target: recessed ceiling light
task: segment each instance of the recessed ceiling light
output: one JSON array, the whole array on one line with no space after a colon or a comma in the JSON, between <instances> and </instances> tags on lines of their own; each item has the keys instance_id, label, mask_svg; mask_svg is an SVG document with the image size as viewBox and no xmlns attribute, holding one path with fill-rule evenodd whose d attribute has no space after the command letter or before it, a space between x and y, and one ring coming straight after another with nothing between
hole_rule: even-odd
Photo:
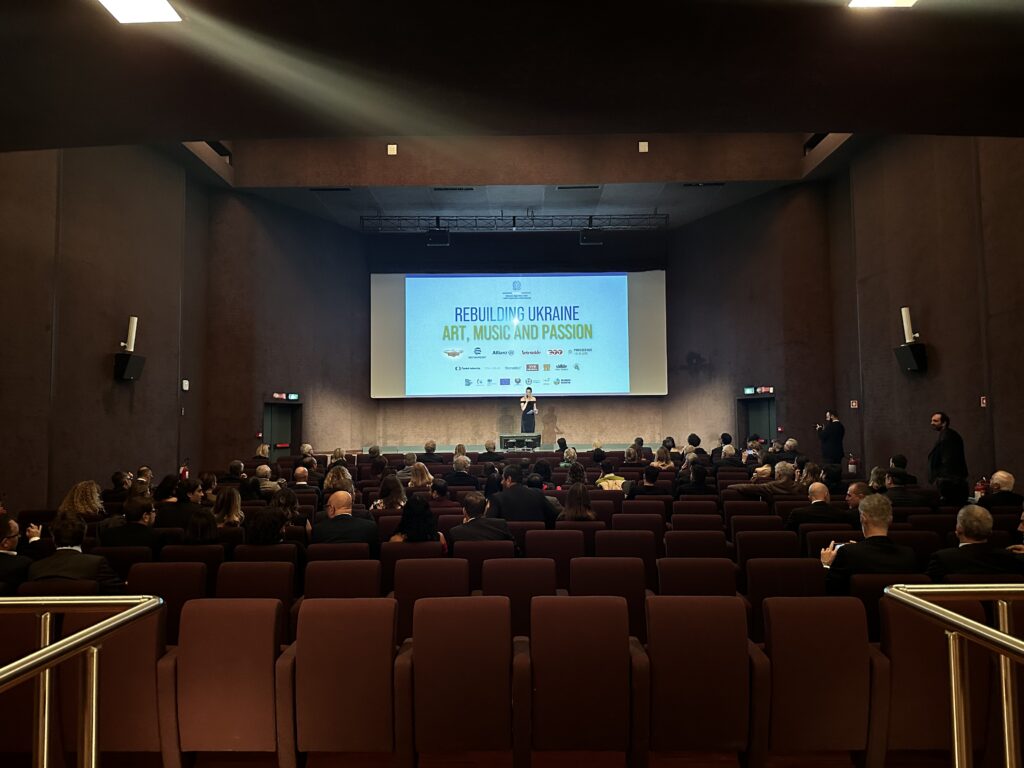
<instances>
[{"instance_id":1,"label":"recessed ceiling light","mask_svg":"<svg viewBox=\"0 0 1024 768\"><path fill-rule=\"evenodd\" d=\"M649 153L649 141L638 141L638 151L641 153Z\"/></svg>"},{"instance_id":2,"label":"recessed ceiling light","mask_svg":"<svg viewBox=\"0 0 1024 768\"><path fill-rule=\"evenodd\" d=\"M398 153L398 144L387 144L387 156L396 156Z\"/></svg>"},{"instance_id":3,"label":"recessed ceiling light","mask_svg":"<svg viewBox=\"0 0 1024 768\"><path fill-rule=\"evenodd\" d=\"M101 4L121 23L144 23L181 22L181 18L167 0L100 0Z\"/></svg>"},{"instance_id":4,"label":"recessed ceiling light","mask_svg":"<svg viewBox=\"0 0 1024 768\"><path fill-rule=\"evenodd\" d=\"M917 0L849 0L849 8L909 8L914 6Z\"/></svg>"}]
</instances>

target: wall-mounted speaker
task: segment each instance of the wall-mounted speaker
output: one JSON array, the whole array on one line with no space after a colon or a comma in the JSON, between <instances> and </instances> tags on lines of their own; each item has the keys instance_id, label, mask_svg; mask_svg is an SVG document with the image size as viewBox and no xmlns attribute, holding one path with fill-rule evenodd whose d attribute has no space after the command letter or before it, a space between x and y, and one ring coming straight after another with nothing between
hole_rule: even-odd
<instances>
[{"instance_id":1,"label":"wall-mounted speaker","mask_svg":"<svg viewBox=\"0 0 1024 768\"><path fill-rule=\"evenodd\" d=\"M132 353L116 353L114 371L115 379L121 381L133 381L139 379L142 374L146 358L144 356Z\"/></svg>"},{"instance_id":2,"label":"wall-mounted speaker","mask_svg":"<svg viewBox=\"0 0 1024 768\"><path fill-rule=\"evenodd\" d=\"M906 372L927 372L927 357L926 346L924 343L914 342L915 343L903 344L898 347L894 348L894 352L900 365Z\"/></svg>"}]
</instances>

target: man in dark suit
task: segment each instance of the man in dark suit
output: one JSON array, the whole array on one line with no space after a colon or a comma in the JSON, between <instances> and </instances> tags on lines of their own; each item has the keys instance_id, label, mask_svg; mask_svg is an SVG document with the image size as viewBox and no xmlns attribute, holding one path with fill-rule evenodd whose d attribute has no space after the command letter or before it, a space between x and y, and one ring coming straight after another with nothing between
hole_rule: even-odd
<instances>
[{"instance_id":1,"label":"man in dark suit","mask_svg":"<svg viewBox=\"0 0 1024 768\"><path fill-rule=\"evenodd\" d=\"M352 495L346 491L337 491L328 498L325 507L327 519L320 521L314 526L307 522L307 532L310 536L311 543L330 543L363 542L368 543L371 558L379 557L380 539L377 525L371 520L353 517L352 512Z\"/></svg>"},{"instance_id":2,"label":"man in dark suit","mask_svg":"<svg viewBox=\"0 0 1024 768\"><path fill-rule=\"evenodd\" d=\"M299 463L296 468L301 467L307 470L307 483L318 488L322 488L325 476L325 474L319 471L319 466L316 458L312 456L305 456Z\"/></svg>"},{"instance_id":3,"label":"man in dark suit","mask_svg":"<svg viewBox=\"0 0 1024 768\"><path fill-rule=\"evenodd\" d=\"M960 543L958 547L939 550L932 554L926 573L935 582L944 581L947 575L957 573L980 574L1011 574L1024 575L1024 561L1007 550L990 546L988 541L993 525L992 515L985 509L976 505L966 505L958 512L955 532Z\"/></svg>"},{"instance_id":4,"label":"man in dark suit","mask_svg":"<svg viewBox=\"0 0 1024 768\"><path fill-rule=\"evenodd\" d=\"M798 441L794 438L789 438L783 443L782 450L770 451L767 457L767 463L774 466L782 462L796 464L800 458Z\"/></svg>"},{"instance_id":5,"label":"man in dark suit","mask_svg":"<svg viewBox=\"0 0 1024 768\"><path fill-rule=\"evenodd\" d=\"M112 474L111 481L111 488L101 491L101 499L104 503L109 502L122 502L126 500L128 496L128 491L132 481L132 477L129 472L117 471Z\"/></svg>"},{"instance_id":6,"label":"man in dark suit","mask_svg":"<svg viewBox=\"0 0 1024 768\"><path fill-rule=\"evenodd\" d=\"M910 473L908 469L908 460L905 455L899 454L894 454L890 459L889 467L891 468L903 470L906 474L908 485L915 486L918 484L918 480L916 476Z\"/></svg>"},{"instance_id":7,"label":"man in dark suit","mask_svg":"<svg viewBox=\"0 0 1024 768\"><path fill-rule=\"evenodd\" d=\"M431 484L429 506L437 515L444 514L454 514L456 510L462 510L463 505L451 498L448 486L444 479L435 478Z\"/></svg>"},{"instance_id":8,"label":"man in dark suit","mask_svg":"<svg viewBox=\"0 0 1024 768\"><path fill-rule=\"evenodd\" d=\"M723 456L723 450L726 445L731 445L733 441L731 434L727 433L720 433L720 446L712 449L711 454L712 463L717 464ZM733 455L735 458L735 446L733 449Z\"/></svg>"},{"instance_id":9,"label":"man in dark suit","mask_svg":"<svg viewBox=\"0 0 1024 768\"><path fill-rule=\"evenodd\" d=\"M657 467L649 466L644 469L644 477L640 483L632 482L626 495L626 499L631 500L644 496L655 495L667 495L671 492L658 488L657 485L661 470Z\"/></svg>"},{"instance_id":10,"label":"man in dark suit","mask_svg":"<svg viewBox=\"0 0 1024 768\"><path fill-rule=\"evenodd\" d=\"M151 499L147 497L134 497L125 502L123 510L124 520L123 524L115 527L99 528L97 532L100 545L105 546L118 546L149 547L157 555L162 543L161 535L152 528L156 515Z\"/></svg>"},{"instance_id":11,"label":"man in dark suit","mask_svg":"<svg viewBox=\"0 0 1024 768\"><path fill-rule=\"evenodd\" d=\"M290 485L293 491L301 491L314 492L316 495L315 510L321 509L323 502L323 493L319 486L314 484L309 481L309 472L306 467L300 466L295 469L293 473L294 480Z\"/></svg>"},{"instance_id":12,"label":"man in dark suit","mask_svg":"<svg viewBox=\"0 0 1024 768\"><path fill-rule=\"evenodd\" d=\"M478 479L469 474L468 470L471 464L470 460L467 456L461 455L453 458L453 471L445 475L444 479L448 486L467 487L475 490L479 490Z\"/></svg>"},{"instance_id":13,"label":"man in dark suit","mask_svg":"<svg viewBox=\"0 0 1024 768\"><path fill-rule=\"evenodd\" d=\"M462 524L451 528L447 536L449 542L453 543L461 541L495 541L514 540L509 528L505 519L485 517L488 502L482 493L475 491L470 491L463 499L464 518Z\"/></svg>"},{"instance_id":14,"label":"man in dark suit","mask_svg":"<svg viewBox=\"0 0 1024 768\"><path fill-rule=\"evenodd\" d=\"M1013 491L1015 479L1012 474L1004 470L1000 470L993 473L989 486L989 492L984 494L977 503L990 511L997 508L1013 508L1020 510L1024 505L1024 496Z\"/></svg>"},{"instance_id":15,"label":"man in dark suit","mask_svg":"<svg viewBox=\"0 0 1024 768\"><path fill-rule=\"evenodd\" d=\"M202 488L198 480L193 478L188 478L178 482L175 491L176 501L168 504L162 504L159 508L154 528L177 528L186 529L193 514L201 510Z\"/></svg>"},{"instance_id":16,"label":"man in dark suit","mask_svg":"<svg viewBox=\"0 0 1024 768\"><path fill-rule=\"evenodd\" d=\"M820 557L823 566L829 570L826 576L826 587L829 594L838 595L848 594L850 576L860 573L912 573L918 571L917 556L912 548L894 543L888 537L888 529L892 522L892 507L885 495L874 494L865 498L859 505L859 516L864 538L861 542L850 542L844 545L832 541L828 547L821 550Z\"/></svg>"},{"instance_id":17,"label":"man in dark suit","mask_svg":"<svg viewBox=\"0 0 1024 768\"><path fill-rule=\"evenodd\" d=\"M894 507L919 506L932 506L933 498L927 494L921 489L910 486L907 481L908 477L906 471L890 468L886 474L885 480L886 488L886 495Z\"/></svg>"},{"instance_id":18,"label":"man in dark suit","mask_svg":"<svg viewBox=\"0 0 1024 768\"><path fill-rule=\"evenodd\" d=\"M674 497L678 498L688 495L717 495L717 489L707 485L707 471L704 466L694 463L687 469L681 469L677 477L673 492Z\"/></svg>"},{"instance_id":19,"label":"man in dark suit","mask_svg":"<svg viewBox=\"0 0 1024 768\"><path fill-rule=\"evenodd\" d=\"M31 558L17 553L20 531L18 522L5 512L0 515L0 585L6 585L8 594L13 594L21 583L27 579L29 569L33 562Z\"/></svg>"},{"instance_id":20,"label":"man in dark suit","mask_svg":"<svg viewBox=\"0 0 1024 768\"><path fill-rule=\"evenodd\" d=\"M479 454L477 458L477 462L500 462L505 460L505 455L495 451L496 445L495 440L487 440L485 443L485 452Z\"/></svg>"},{"instance_id":21,"label":"man in dark suit","mask_svg":"<svg viewBox=\"0 0 1024 768\"><path fill-rule=\"evenodd\" d=\"M713 472L717 473L719 467L747 468L743 461L737 454L735 446L729 443L727 443L720 448L716 448L717 456L712 459L713 465Z\"/></svg>"},{"instance_id":22,"label":"man in dark suit","mask_svg":"<svg viewBox=\"0 0 1024 768\"><path fill-rule=\"evenodd\" d=\"M968 476L963 439L956 431L951 428L949 416L943 412L935 412L931 417L931 427L938 432L938 438L928 456L928 479L936 488L945 500L954 503L961 503L966 500L969 492L967 480Z\"/></svg>"},{"instance_id":23,"label":"man in dark suit","mask_svg":"<svg viewBox=\"0 0 1024 768\"><path fill-rule=\"evenodd\" d=\"M798 508L791 512L785 524L785 530L799 531L799 526L804 523L849 523L855 526L859 524L859 515L853 511L836 509L830 505L831 496L826 484L816 482L811 484L808 490L809 506Z\"/></svg>"},{"instance_id":24,"label":"man in dark suit","mask_svg":"<svg viewBox=\"0 0 1024 768\"><path fill-rule=\"evenodd\" d=\"M508 521L544 521L547 528L554 528L557 512L547 501L542 491L524 486L521 468L517 465L510 465L504 469L502 479L502 491L491 496L489 509L487 513L487 518L499 518Z\"/></svg>"},{"instance_id":25,"label":"man in dark suit","mask_svg":"<svg viewBox=\"0 0 1024 768\"><path fill-rule=\"evenodd\" d=\"M423 447L425 452L418 457L418 461L425 464L443 464L444 462L443 458L436 453L436 442L433 440L428 440Z\"/></svg>"},{"instance_id":26,"label":"man in dark suit","mask_svg":"<svg viewBox=\"0 0 1024 768\"><path fill-rule=\"evenodd\" d=\"M110 594L122 592L124 585L104 557L82 553L81 548L86 534L86 523L79 518L70 516L56 519L50 526L50 530L56 550L53 554L36 561L29 567L28 580L40 580L57 578L70 579L84 579L96 581L101 594Z\"/></svg>"},{"instance_id":27,"label":"man in dark suit","mask_svg":"<svg viewBox=\"0 0 1024 768\"><path fill-rule=\"evenodd\" d=\"M830 408L826 410L824 424L817 424L816 428L821 445L823 464L839 464L845 455L843 444L845 429L839 420L835 410Z\"/></svg>"}]
</instances>

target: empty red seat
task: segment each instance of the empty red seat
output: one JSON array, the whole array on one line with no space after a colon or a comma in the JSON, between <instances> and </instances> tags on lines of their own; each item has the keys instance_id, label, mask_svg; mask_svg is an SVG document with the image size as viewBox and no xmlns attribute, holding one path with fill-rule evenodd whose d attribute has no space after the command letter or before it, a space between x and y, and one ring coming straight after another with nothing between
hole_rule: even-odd
<instances>
[{"instance_id":1,"label":"empty red seat","mask_svg":"<svg viewBox=\"0 0 1024 768\"><path fill-rule=\"evenodd\" d=\"M591 505L591 509L595 515L595 519L604 523L606 527L611 525L612 516L616 513L616 506L615 502L609 499L601 500L595 500L595 491L590 491Z\"/></svg>"},{"instance_id":2,"label":"empty red seat","mask_svg":"<svg viewBox=\"0 0 1024 768\"><path fill-rule=\"evenodd\" d=\"M179 545L173 544L164 546L160 552L160 562L200 562L206 564L207 582L207 594L213 594L216 587L217 572L224 559L224 548L221 544L211 545Z\"/></svg>"},{"instance_id":3,"label":"empty red seat","mask_svg":"<svg viewBox=\"0 0 1024 768\"><path fill-rule=\"evenodd\" d=\"M166 610L166 643L172 645L177 644L180 615L185 603L193 599L201 599L207 596L207 586L206 567L204 563L151 563L143 562L133 565L126 582L126 591L131 594L160 596L165 602Z\"/></svg>"},{"instance_id":4,"label":"empty red seat","mask_svg":"<svg viewBox=\"0 0 1024 768\"><path fill-rule=\"evenodd\" d=\"M911 547L917 556L919 566L922 572L926 570L931 554L946 545L937 532L928 530L890 530L888 536L893 543Z\"/></svg>"},{"instance_id":5,"label":"empty red seat","mask_svg":"<svg viewBox=\"0 0 1024 768\"><path fill-rule=\"evenodd\" d=\"M151 562L153 558L152 548L146 547L107 547L99 546L92 549L91 554L103 556L122 580L126 580L131 567L136 563Z\"/></svg>"},{"instance_id":6,"label":"empty red seat","mask_svg":"<svg viewBox=\"0 0 1024 768\"><path fill-rule=\"evenodd\" d=\"M599 557L597 558L577 558L572 561L570 588L570 594L574 596L592 596L613 595L625 598L629 611L629 633L643 641L646 637L645 611L644 606L647 593L643 564L638 558L628 557Z\"/></svg>"},{"instance_id":7,"label":"empty red seat","mask_svg":"<svg viewBox=\"0 0 1024 768\"><path fill-rule=\"evenodd\" d=\"M341 598L369 598L381 596L381 566L379 561L364 559L354 560L319 560L311 562L306 566L304 599Z\"/></svg>"},{"instance_id":8,"label":"empty red seat","mask_svg":"<svg viewBox=\"0 0 1024 768\"><path fill-rule=\"evenodd\" d=\"M673 530L681 531L684 530L700 530L723 531L723 522L721 516L716 513L712 514L687 514L673 514L671 521L671 526Z\"/></svg>"},{"instance_id":9,"label":"empty red seat","mask_svg":"<svg viewBox=\"0 0 1024 768\"><path fill-rule=\"evenodd\" d=\"M489 559L506 558L512 558L515 554L514 541L461 541L453 543L453 556L467 561L469 569L469 587L471 591L481 589L481 584L483 563Z\"/></svg>"},{"instance_id":10,"label":"empty red seat","mask_svg":"<svg viewBox=\"0 0 1024 768\"><path fill-rule=\"evenodd\" d=\"M736 560L742 574L746 566L747 561L761 557L796 557L800 555L798 535L791 531L742 531L737 534L735 539L736 551Z\"/></svg>"},{"instance_id":11,"label":"empty red seat","mask_svg":"<svg viewBox=\"0 0 1024 768\"><path fill-rule=\"evenodd\" d=\"M234 560L240 562L286 562L291 563L297 568L299 564L298 546L294 543L287 542L273 545L237 545L234 550Z\"/></svg>"},{"instance_id":12,"label":"empty red seat","mask_svg":"<svg viewBox=\"0 0 1024 768\"><path fill-rule=\"evenodd\" d=\"M525 541L526 533L535 530L546 530L546 523L539 521L508 521L508 527L510 532L513 536L517 549L522 552L525 551Z\"/></svg>"},{"instance_id":13,"label":"empty red seat","mask_svg":"<svg viewBox=\"0 0 1024 768\"><path fill-rule=\"evenodd\" d=\"M658 560L659 582L659 595L720 596L735 596L737 584L736 565L729 558L667 557Z\"/></svg>"},{"instance_id":14,"label":"empty red seat","mask_svg":"<svg viewBox=\"0 0 1024 768\"><path fill-rule=\"evenodd\" d=\"M654 536L657 557L664 556L664 550L665 520L664 516L657 514L636 514L621 514L613 516L612 526L613 530L643 530L650 531Z\"/></svg>"},{"instance_id":15,"label":"empty red seat","mask_svg":"<svg viewBox=\"0 0 1024 768\"><path fill-rule=\"evenodd\" d=\"M439 541L414 543L404 542L386 542L381 545L380 558L382 573L381 589L383 594L390 593L394 588L394 574L396 562L406 559L439 558L444 557L444 552Z\"/></svg>"},{"instance_id":16,"label":"empty red seat","mask_svg":"<svg viewBox=\"0 0 1024 768\"><path fill-rule=\"evenodd\" d=\"M598 558L607 557L635 557L641 559L645 569L647 588L657 590L657 548L654 533L646 530L614 530L612 531L599 531L595 536L595 554Z\"/></svg>"},{"instance_id":17,"label":"empty red seat","mask_svg":"<svg viewBox=\"0 0 1024 768\"><path fill-rule=\"evenodd\" d=\"M747 562L746 583L746 594L751 606L750 636L755 642L763 639L764 625L762 609L764 599L774 597L819 597L825 595L825 570L819 561L806 558L757 558Z\"/></svg>"},{"instance_id":18,"label":"empty red seat","mask_svg":"<svg viewBox=\"0 0 1024 768\"><path fill-rule=\"evenodd\" d=\"M584 533L578 530L555 530L532 530L527 532L525 538L526 544L525 553L527 557L533 558L544 557L551 558L556 565L557 586L563 590L569 587L570 563L573 558L585 557Z\"/></svg>"},{"instance_id":19,"label":"empty red seat","mask_svg":"<svg viewBox=\"0 0 1024 768\"><path fill-rule=\"evenodd\" d=\"M781 531L783 527L782 519L775 515L735 515L730 520L730 537L734 542L737 533L745 531Z\"/></svg>"},{"instance_id":20,"label":"empty red seat","mask_svg":"<svg viewBox=\"0 0 1024 768\"><path fill-rule=\"evenodd\" d=\"M644 499L624 500L622 504L620 514L655 514L659 515L664 519L666 518L664 501L659 498L653 499L645 496Z\"/></svg>"},{"instance_id":21,"label":"empty red seat","mask_svg":"<svg viewBox=\"0 0 1024 768\"><path fill-rule=\"evenodd\" d=\"M461 512L458 514L442 514L437 517L437 527L439 532L447 537L450 530L454 527L463 524L464 520L464 516Z\"/></svg>"},{"instance_id":22,"label":"empty red seat","mask_svg":"<svg viewBox=\"0 0 1024 768\"><path fill-rule=\"evenodd\" d=\"M727 542L725 532L720 530L697 530L667 531L665 537L666 553L668 557L733 557L733 549Z\"/></svg>"},{"instance_id":23,"label":"empty red seat","mask_svg":"<svg viewBox=\"0 0 1024 768\"><path fill-rule=\"evenodd\" d=\"M770 514L770 510L769 506L766 502L757 500L727 500L723 502L723 519L728 530L731 518L735 516L765 515Z\"/></svg>"},{"instance_id":24,"label":"empty red seat","mask_svg":"<svg viewBox=\"0 0 1024 768\"><path fill-rule=\"evenodd\" d=\"M557 592L557 582L556 567L554 561L548 558L522 558L510 560L506 559L485 561L482 570L482 594L487 595L502 595L509 598L511 607L511 630L514 635L530 635L530 607L532 599L536 596L554 596Z\"/></svg>"},{"instance_id":25,"label":"empty red seat","mask_svg":"<svg viewBox=\"0 0 1024 768\"><path fill-rule=\"evenodd\" d=\"M319 543L310 545L306 551L306 558L307 562L323 560L356 560L369 558L369 544L362 542L340 542L338 543Z\"/></svg>"},{"instance_id":26,"label":"empty red seat","mask_svg":"<svg viewBox=\"0 0 1024 768\"><path fill-rule=\"evenodd\" d=\"M898 574L855 574L851 576L849 584L849 594L861 601L865 609L869 636L873 643L879 639L879 618L878 605L883 596L885 587L894 584L927 584L932 582L926 574L896 573Z\"/></svg>"},{"instance_id":27,"label":"empty red seat","mask_svg":"<svg viewBox=\"0 0 1024 768\"><path fill-rule=\"evenodd\" d=\"M587 521L571 520L558 520L555 526L555 530L578 530L582 532L584 536L584 547L586 556L593 556L594 552L594 539L595 535L598 530L605 530L611 524L601 520ZM609 514L609 521L611 518L611 514Z\"/></svg>"},{"instance_id":28,"label":"empty red seat","mask_svg":"<svg viewBox=\"0 0 1024 768\"><path fill-rule=\"evenodd\" d=\"M394 596L398 603L398 639L400 640L414 635L414 607L417 600L427 597L469 596L469 572L467 560L459 558L449 558L434 559L407 559L399 561L395 566L394 587Z\"/></svg>"},{"instance_id":29,"label":"empty red seat","mask_svg":"<svg viewBox=\"0 0 1024 768\"><path fill-rule=\"evenodd\" d=\"M672 515L715 515L720 517L717 500L694 500L687 498L683 498L673 502L672 509Z\"/></svg>"}]
</instances>

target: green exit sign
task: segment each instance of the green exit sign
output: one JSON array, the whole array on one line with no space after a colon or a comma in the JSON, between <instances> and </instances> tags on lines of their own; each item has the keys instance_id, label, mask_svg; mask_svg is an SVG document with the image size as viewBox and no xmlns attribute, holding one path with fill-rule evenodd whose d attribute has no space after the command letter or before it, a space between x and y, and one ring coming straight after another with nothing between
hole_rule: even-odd
<instances>
[{"instance_id":1,"label":"green exit sign","mask_svg":"<svg viewBox=\"0 0 1024 768\"><path fill-rule=\"evenodd\" d=\"M755 387L744 387L743 392L744 395L751 395L755 394Z\"/></svg>"}]
</instances>

